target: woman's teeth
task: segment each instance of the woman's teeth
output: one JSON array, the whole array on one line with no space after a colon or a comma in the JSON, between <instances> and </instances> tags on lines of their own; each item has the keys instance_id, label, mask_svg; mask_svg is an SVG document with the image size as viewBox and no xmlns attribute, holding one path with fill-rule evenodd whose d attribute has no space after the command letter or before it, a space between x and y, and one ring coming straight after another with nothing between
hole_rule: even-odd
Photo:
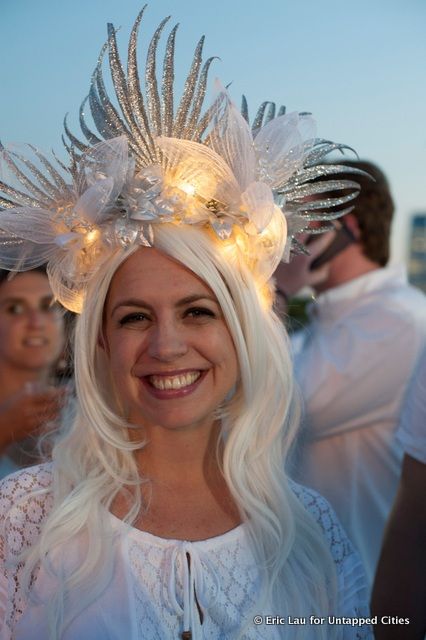
<instances>
[{"instance_id":1,"label":"woman's teeth","mask_svg":"<svg viewBox=\"0 0 426 640\"><path fill-rule=\"evenodd\" d=\"M200 377L201 373L200 371L195 371L187 373L174 376L161 376L155 375L149 376L149 380L152 386L160 390L166 390L179 389L183 388L192 384Z\"/></svg>"},{"instance_id":2,"label":"woman's teeth","mask_svg":"<svg viewBox=\"0 0 426 640\"><path fill-rule=\"evenodd\" d=\"M36 347L43 346L46 344L46 339L43 337L30 337L32 338L27 338L24 340L24 344L28 346L32 346Z\"/></svg>"}]
</instances>

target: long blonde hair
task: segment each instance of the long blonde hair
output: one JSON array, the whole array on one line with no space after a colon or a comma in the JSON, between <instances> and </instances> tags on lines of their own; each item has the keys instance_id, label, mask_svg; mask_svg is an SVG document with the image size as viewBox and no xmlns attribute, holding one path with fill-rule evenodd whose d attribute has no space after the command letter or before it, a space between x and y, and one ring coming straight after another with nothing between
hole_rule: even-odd
<instances>
[{"instance_id":1,"label":"long blonde hair","mask_svg":"<svg viewBox=\"0 0 426 640\"><path fill-rule=\"evenodd\" d=\"M296 497L285 472L285 461L299 425L299 404L294 385L288 338L281 322L271 308L272 293L270 285L257 281L239 254L207 232L193 227L180 227L163 224L156 227L154 247L182 263L207 283L217 297L233 340L239 361L240 379L234 394L222 411L223 460L219 460L228 486L244 520L263 581L256 609L258 614L268 603L273 613L299 615L327 615L331 608L330 595L334 578L333 563L320 529ZM140 488L141 482L133 455L134 449L144 446L142 432L140 444L128 438L128 427L112 398L104 352L99 345L105 300L114 273L136 248L117 250L90 283L83 312L77 322L75 341L75 365L77 404L53 451L53 478L54 506L46 521L39 540L26 559L27 578L40 562L52 570L48 560L52 553L74 536L84 535L87 543L85 552L79 563L61 583L49 607L50 638L59 638L62 630L80 611L77 604L67 611L68 594L77 587L82 594L77 600L85 603L96 598L112 575L112 539L105 534L108 511L117 493L132 485L132 506L124 520L132 523L143 506ZM306 627L298 626L293 628L294 638L305 638ZM330 638L330 629L317 629L317 638Z\"/></svg>"}]
</instances>

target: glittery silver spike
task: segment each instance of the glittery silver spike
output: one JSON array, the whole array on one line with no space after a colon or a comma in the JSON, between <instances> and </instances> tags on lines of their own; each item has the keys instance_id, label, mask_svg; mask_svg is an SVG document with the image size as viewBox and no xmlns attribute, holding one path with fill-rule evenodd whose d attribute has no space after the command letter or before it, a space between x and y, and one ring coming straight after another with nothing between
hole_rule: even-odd
<instances>
[{"instance_id":1,"label":"glittery silver spike","mask_svg":"<svg viewBox=\"0 0 426 640\"><path fill-rule=\"evenodd\" d=\"M59 166L66 172L71 174L72 175L71 167L70 166L66 166L57 156L54 150L52 150L52 154Z\"/></svg>"},{"instance_id":2,"label":"glittery silver spike","mask_svg":"<svg viewBox=\"0 0 426 640\"><path fill-rule=\"evenodd\" d=\"M118 125L114 116L115 111L112 105L112 113L105 103L109 102L103 81L102 72L102 64L109 42L105 42L101 49L95 69L92 75L88 98L92 117L99 132L105 138L113 137L125 133L121 130L117 134L117 125L120 130L120 124L118 114L115 113L118 123ZM103 101L99 91L99 85L103 94Z\"/></svg>"},{"instance_id":3,"label":"glittery silver spike","mask_svg":"<svg viewBox=\"0 0 426 640\"><path fill-rule=\"evenodd\" d=\"M10 200L4 198L0 196L0 211L5 210L3 209L13 208L17 206L16 203Z\"/></svg>"},{"instance_id":4,"label":"glittery silver spike","mask_svg":"<svg viewBox=\"0 0 426 640\"><path fill-rule=\"evenodd\" d=\"M295 187L291 193L291 196L287 196L287 198L305 198L313 195L325 193L330 191L345 190L351 189L355 191L355 197L360 189L359 183L349 180L324 180L318 182L310 183L306 183L297 187ZM315 205L315 202L311 203Z\"/></svg>"},{"instance_id":5,"label":"glittery silver spike","mask_svg":"<svg viewBox=\"0 0 426 640\"><path fill-rule=\"evenodd\" d=\"M66 150L70 156L73 161L77 160L79 155L75 154L73 147L68 142L65 138L63 134L61 137L64 146Z\"/></svg>"},{"instance_id":6,"label":"glittery silver spike","mask_svg":"<svg viewBox=\"0 0 426 640\"><path fill-rule=\"evenodd\" d=\"M293 188L297 185L325 176L343 174L348 174L361 175L368 178L371 177L366 172L354 167L347 167L343 165L327 164L323 164L302 169L293 176L283 190L279 190L279 193L285 193Z\"/></svg>"},{"instance_id":7,"label":"glittery silver spike","mask_svg":"<svg viewBox=\"0 0 426 640\"><path fill-rule=\"evenodd\" d=\"M100 103L105 112L107 123L116 136L119 135L127 135L129 138L129 132L114 106L111 102L108 96L103 79L102 69L99 65L95 71L95 77L97 93Z\"/></svg>"},{"instance_id":8,"label":"glittery silver spike","mask_svg":"<svg viewBox=\"0 0 426 640\"><path fill-rule=\"evenodd\" d=\"M194 134L201 112L202 106L204 102L206 90L208 75L211 64L217 57L214 56L207 59L201 71L199 82L193 99L193 107L186 126L183 137L199 142L201 141L201 135L197 139Z\"/></svg>"},{"instance_id":9,"label":"glittery silver spike","mask_svg":"<svg viewBox=\"0 0 426 640\"><path fill-rule=\"evenodd\" d=\"M335 231L336 227L331 223L324 222L319 226L315 226L313 227L308 225L302 229L301 233L306 233L310 235L319 235L325 232L330 231ZM350 207L344 210L344 214L351 212L353 209L353 207ZM309 251L308 254L309 256Z\"/></svg>"},{"instance_id":10,"label":"glittery silver spike","mask_svg":"<svg viewBox=\"0 0 426 640\"><path fill-rule=\"evenodd\" d=\"M192 64L185 83L184 89L177 112L173 130L173 137L182 137L185 126L186 120L192 101L194 95L195 89L199 74L202 61L202 51L205 37L203 35L198 43L194 53Z\"/></svg>"},{"instance_id":11,"label":"glittery silver spike","mask_svg":"<svg viewBox=\"0 0 426 640\"><path fill-rule=\"evenodd\" d=\"M66 114L64 118L63 124L65 132L69 139L72 145L82 152L83 152L87 149L87 145L74 136L71 131L70 131L68 126L67 121L68 114Z\"/></svg>"},{"instance_id":12,"label":"glittery silver spike","mask_svg":"<svg viewBox=\"0 0 426 640\"><path fill-rule=\"evenodd\" d=\"M262 125L263 120L265 111L269 103L268 101L264 101L260 106L254 119L252 126L252 132L256 134L257 131Z\"/></svg>"},{"instance_id":13,"label":"glittery silver spike","mask_svg":"<svg viewBox=\"0 0 426 640\"><path fill-rule=\"evenodd\" d=\"M47 179L31 161L20 154L15 152L9 152L11 156L12 156L21 162L27 167L39 184L45 191L45 198L50 199L54 199L61 196L61 192L56 185L52 184Z\"/></svg>"},{"instance_id":14,"label":"glittery silver spike","mask_svg":"<svg viewBox=\"0 0 426 640\"><path fill-rule=\"evenodd\" d=\"M269 122L275 118L276 108L276 106L274 102L269 102L267 107L267 111L266 111L264 120L263 125L264 126L269 123Z\"/></svg>"},{"instance_id":15,"label":"glittery silver spike","mask_svg":"<svg viewBox=\"0 0 426 640\"><path fill-rule=\"evenodd\" d=\"M361 170L350 167L346 167L343 165L328 165L324 164L299 170L295 175L291 177L285 185L277 189L276 192L279 195L283 195L287 196L299 187L310 183L311 181L331 175L337 175L342 173L347 174L362 175L369 178L370 176ZM327 181L323 181L325 184Z\"/></svg>"},{"instance_id":16,"label":"glittery silver spike","mask_svg":"<svg viewBox=\"0 0 426 640\"><path fill-rule=\"evenodd\" d=\"M40 201L31 197L31 196L11 187L0 181L0 191L5 194L13 198L14 206L19 206L24 205L32 207L40 207Z\"/></svg>"},{"instance_id":17,"label":"glittery silver spike","mask_svg":"<svg viewBox=\"0 0 426 640\"><path fill-rule=\"evenodd\" d=\"M164 136L172 136L173 128L173 115L174 111L173 100L174 68L174 62L175 40L178 25L175 25L169 35L167 42L163 66L162 89L162 120L163 124L162 128Z\"/></svg>"},{"instance_id":18,"label":"glittery silver spike","mask_svg":"<svg viewBox=\"0 0 426 640\"><path fill-rule=\"evenodd\" d=\"M90 130L85 121L85 115L84 111L86 103L88 102L89 96L87 96L83 101L80 106L79 113L79 121L81 129L86 138L91 145L99 144L102 140L99 138Z\"/></svg>"},{"instance_id":19,"label":"glittery silver spike","mask_svg":"<svg viewBox=\"0 0 426 640\"><path fill-rule=\"evenodd\" d=\"M241 101L241 106L240 110L242 115L247 122L248 123L249 123L249 119L248 104L246 96L243 93Z\"/></svg>"},{"instance_id":20,"label":"glittery silver spike","mask_svg":"<svg viewBox=\"0 0 426 640\"><path fill-rule=\"evenodd\" d=\"M170 16L164 18L154 33L149 46L145 74L145 84L147 100L149 118L151 125L151 129L156 137L162 135L161 110L156 73L156 55L158 43L161 33Z\"/></svg>"},{"instance_id":21,"label":"glittery silver spike","mask_svg":"<svg viewBox=\"0 0 426 640\"><path fill-rule=\"evenodd\" d=\"M55 182L58 188L62 193L68 191L69 188L62 176L60 174L47 158L32 145L28 145L33 151L50 175ZM58 164L67 171L67 168L61 163ZM56 160L57 160L56 156L53 154Z\"/></svg>"},{"instance_id":22,"label":"glittery silver spike","mask_svg":"<svg viewBox=\"0 0 426 640\"><path fill-rule=\"evenodd\" d=\"M324 157L333 151L339 151L343 153L345 151L350 151L356 155L356 152L350 147L346 145L332 142L324 140L316 140L312 151L308 153L305 162L306 167L312 166L316 164L321 161Z\"/></svg>"},{"instance_id":23,"label":"glittery silver spike","mask_svg":"<svg viewBox=\"0 0 426 640\"><path fill-rule=\"evenodd\" d=\"M89 91L89 103L92 117L96 127L101 136L104 138L114 137L115 133L115 129L111 127L106 113L98 97L95 85L92 84Z\"/></svg>"},{"instance_id":24,"label":"glittery silver spike","mask_svg":"<svg viewBox=\"0 0 426 640\"><path fill-rule=\"evenodd\" d=\"M200 140L202 136L215 117L217 116L218 111L219 111L224 99L224 95L220 94L214 101L212 105L208 108L200 120L197 127L194 132L192 139L196 141Z\"/></svg>"},{"instance_id":25,"label":"glittery silver spike","mask_svg":"<svg viewBox=\"0 0 426 640\"><path fill-rule=\"evenodd\" d=\"M28 190L30 194L41 201L41 202L45 202L48 197L44 191L43 191L28 178L19 168L13 161L11 157L11 153L7 151L3 153L3 157L6 162L11 170L15 175L23 186Z\"/></svg>"},{"instance_id":26,"label":"glittery silver spike","mask_svg":"<svg viewBox=\"0 0 426 640\"><path fill-rule=\"evenodd\" d=\"M145 8L145 6L137 17L132 29L128 48L127 79L119 57L115 29L109 24L109 37L101 52L93 75L88 98L92 117L99 134L105 139L125 135L138 169L160 162L166 164L161 152L155 141L156 135L174 136L199 142L206 129L210 124L217 105L213 105L201 118L201 112L206 90L207 79L209 68L214 58L209 58L203 66L201 57L204 37L198 42L184 88L176 116L174 116L173 98L175 41L177 25L169 32L164 56L162 81L160 91L157 82L156 59L160 37L169 18L165 18L157 28L149 44L145 69L145 102L140 85L137 60L137 44L139 28ZM109 49L110 66L114 88L123 116L121 116L108 96L103 78L102 63L107 45ZM84 102L80 110L80 121L83 133L91 145L100 141L87 124L83 111ZM80 149L84 143L73 136L68 129L67 134L74 148Z\"/></svg>"},{"instance_id":27,"label":"glittery silver spike","mask_svg":"<svg viewBox=\"0 0 426 640\"><path fill-rule=\"evenodd\" d=\"M102 70L101 66L103 53L101 52L97 67L94 72L92 83L89 94L89 101L91 108L94 121L99 131L106 139L122 135L124 135L128 138L129 146L138 160L143 162L143 155L108 97L103 79ZM106 51L104 46L103 51Z\"/></svg>"},{"instance_id":28,"label":"glittery silver spike","mask_svg":"<svg viewBox=\"0 0 426 640\"><path fill-rule=\"evenodd\" d=\"M112 24L108 23L108 34L109 60L114 89L126 123L130 129L131 135L134 139L140 155L145 161L149 161L149 153L142 136L135 121L128 96L127 87L125 76L118 52L116 38L116 32Z\"/></svg>"},{"instance_id":29,"label":"glittery silver spike","mask_svg":"<svg viewBox=\"0 0 426 640\"><path fill-rule=\"evenodd\" d=\"M350 212L354 209L354 205L346 208L338 210L333 213L324 213L322 214L318 213L314 213L310 211L303 211L302 214L304 219L310 222L317 222L330 221L338 219ZM327 204L326 206L335 206L332 204Z\"/></svg>"},{"instance_id":30,"label":"glittery silver spike","mask_svg":"<svg viewBox=\"0 0 426 640\"><path fill-rule=\"evenodd\" d=\"M292 236L291 239L291 251L296 254L309 256L309 252L303 244L294 236ZM309 231L306 228L302 230L305 231Z\"/></svg>"},{"instance_id":31,"label":"glittery silver spike","mask_svg":"<svg viewBox=\"0 0 426 640\"><path fill-rule=\"evenodd\" d=\"M147 5L145 5L137 17L132 30L129 42L128 53L128 84L129 100L136 120L141 130L141 134L144 136L146 144L150 151L150 159L153 163L156 157L155 146L149 125L148 118L140 85L136 53L137 49L137 41L139 28L142 17Z\"/></svg>"},{"instance_id":32,"label":"glittery silver spike","mask_svg":"<svg viewBox=\"0 0 426 640\"><path fill-rule=\"evenodd\" d=\"M144 164L145 161L143 153L120 117L117 111L109 99L106 92L101 69L98 66L94 73L96 85L92 84L89 94L89 100L94 121L100 133L107 139L122 135L126 136L130 147L138 162Z\"/></svg>"},{"instance_id":33,"label":"glittery silver spike","mask_svg":"<svg viewBox=\"0 0 426 640\"><path fill-rule=\"evenodd\" d=\"M359 188L358 190L352 193L345 196L330 198L326 198L320 199L310 202L305 202L301 208L304 211L316 211L314 210L336 207L351 201L356 198L359 192ZM334 216L336 212L330 212L330 216ZM340 213L337 217L339 217Z\"/></svg>"}]
</instances>

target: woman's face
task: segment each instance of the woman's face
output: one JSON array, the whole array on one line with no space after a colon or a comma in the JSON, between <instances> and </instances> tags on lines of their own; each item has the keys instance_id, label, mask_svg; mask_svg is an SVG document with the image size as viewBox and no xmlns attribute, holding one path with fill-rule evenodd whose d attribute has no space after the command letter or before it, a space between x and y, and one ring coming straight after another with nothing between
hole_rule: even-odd
<instances>
[{"instance_id":1,"label":"woman's face","mask_svg":"<svg viewBox=\"0 0 426 640\"><path fill-rule=\"evenodd\" d=\"M47 276L40 272L31 271L17 274L13 279L3 281L0 285L0 367L32 372L46 371L55 364L61 353L64 341L63 318L57 306L52 304L53 298Z\"/></svg>"},{"instance_id":2,"label":"woman's face","mask_svg":"<svg viewBox=\"0 0 426 640\"><path fill-rule=\"evenodd\" d=\"M141 248L127 259L114 275L107 298L104 319L104 346L108 358L114 385L127 417L132 424L142 425L149 431L150 427L157 426L168 429L191 429L201 427L209 428L214 423L214 412L221 404L236 383L238 374L237 358L232 340L216 297L205 283L185 267L154 248Z\"/></svg>"}]
</instances>

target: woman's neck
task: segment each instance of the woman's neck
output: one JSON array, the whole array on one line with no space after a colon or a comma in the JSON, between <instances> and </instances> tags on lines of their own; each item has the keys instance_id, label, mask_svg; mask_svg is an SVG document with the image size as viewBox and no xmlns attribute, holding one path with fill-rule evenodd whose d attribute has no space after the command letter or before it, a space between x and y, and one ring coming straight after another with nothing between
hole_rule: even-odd
<instances>
[{"instance_id":1,"label":"woman's neck","mask_svg":"<svg viewBox=\"0 0 426 640\"><path fill-rule=\"evenodd\" d=\"M44 385L48 383L49 377L49 370L32 370L12 369L8 367L0 367L0 400L6 399L23 388L27 383Z\"/></svg>"},{"instance_id":2,"label":"woman's neck","mask_svg":"<svg viewBox=\"0 0 426 640\"><path fill-rule=\"evenodd\" d=\"M215 423L209 431L166 431L162 429L152 430L149 435L147 444L142 449L135 452L137 462L142 475L152 480L159 479L163 482L171 483L175 486L192 486L196 483L202 482L207 484L221 474L217 457L218 440L220 432L220 423Z\"/></svg>"}]
</instances>

